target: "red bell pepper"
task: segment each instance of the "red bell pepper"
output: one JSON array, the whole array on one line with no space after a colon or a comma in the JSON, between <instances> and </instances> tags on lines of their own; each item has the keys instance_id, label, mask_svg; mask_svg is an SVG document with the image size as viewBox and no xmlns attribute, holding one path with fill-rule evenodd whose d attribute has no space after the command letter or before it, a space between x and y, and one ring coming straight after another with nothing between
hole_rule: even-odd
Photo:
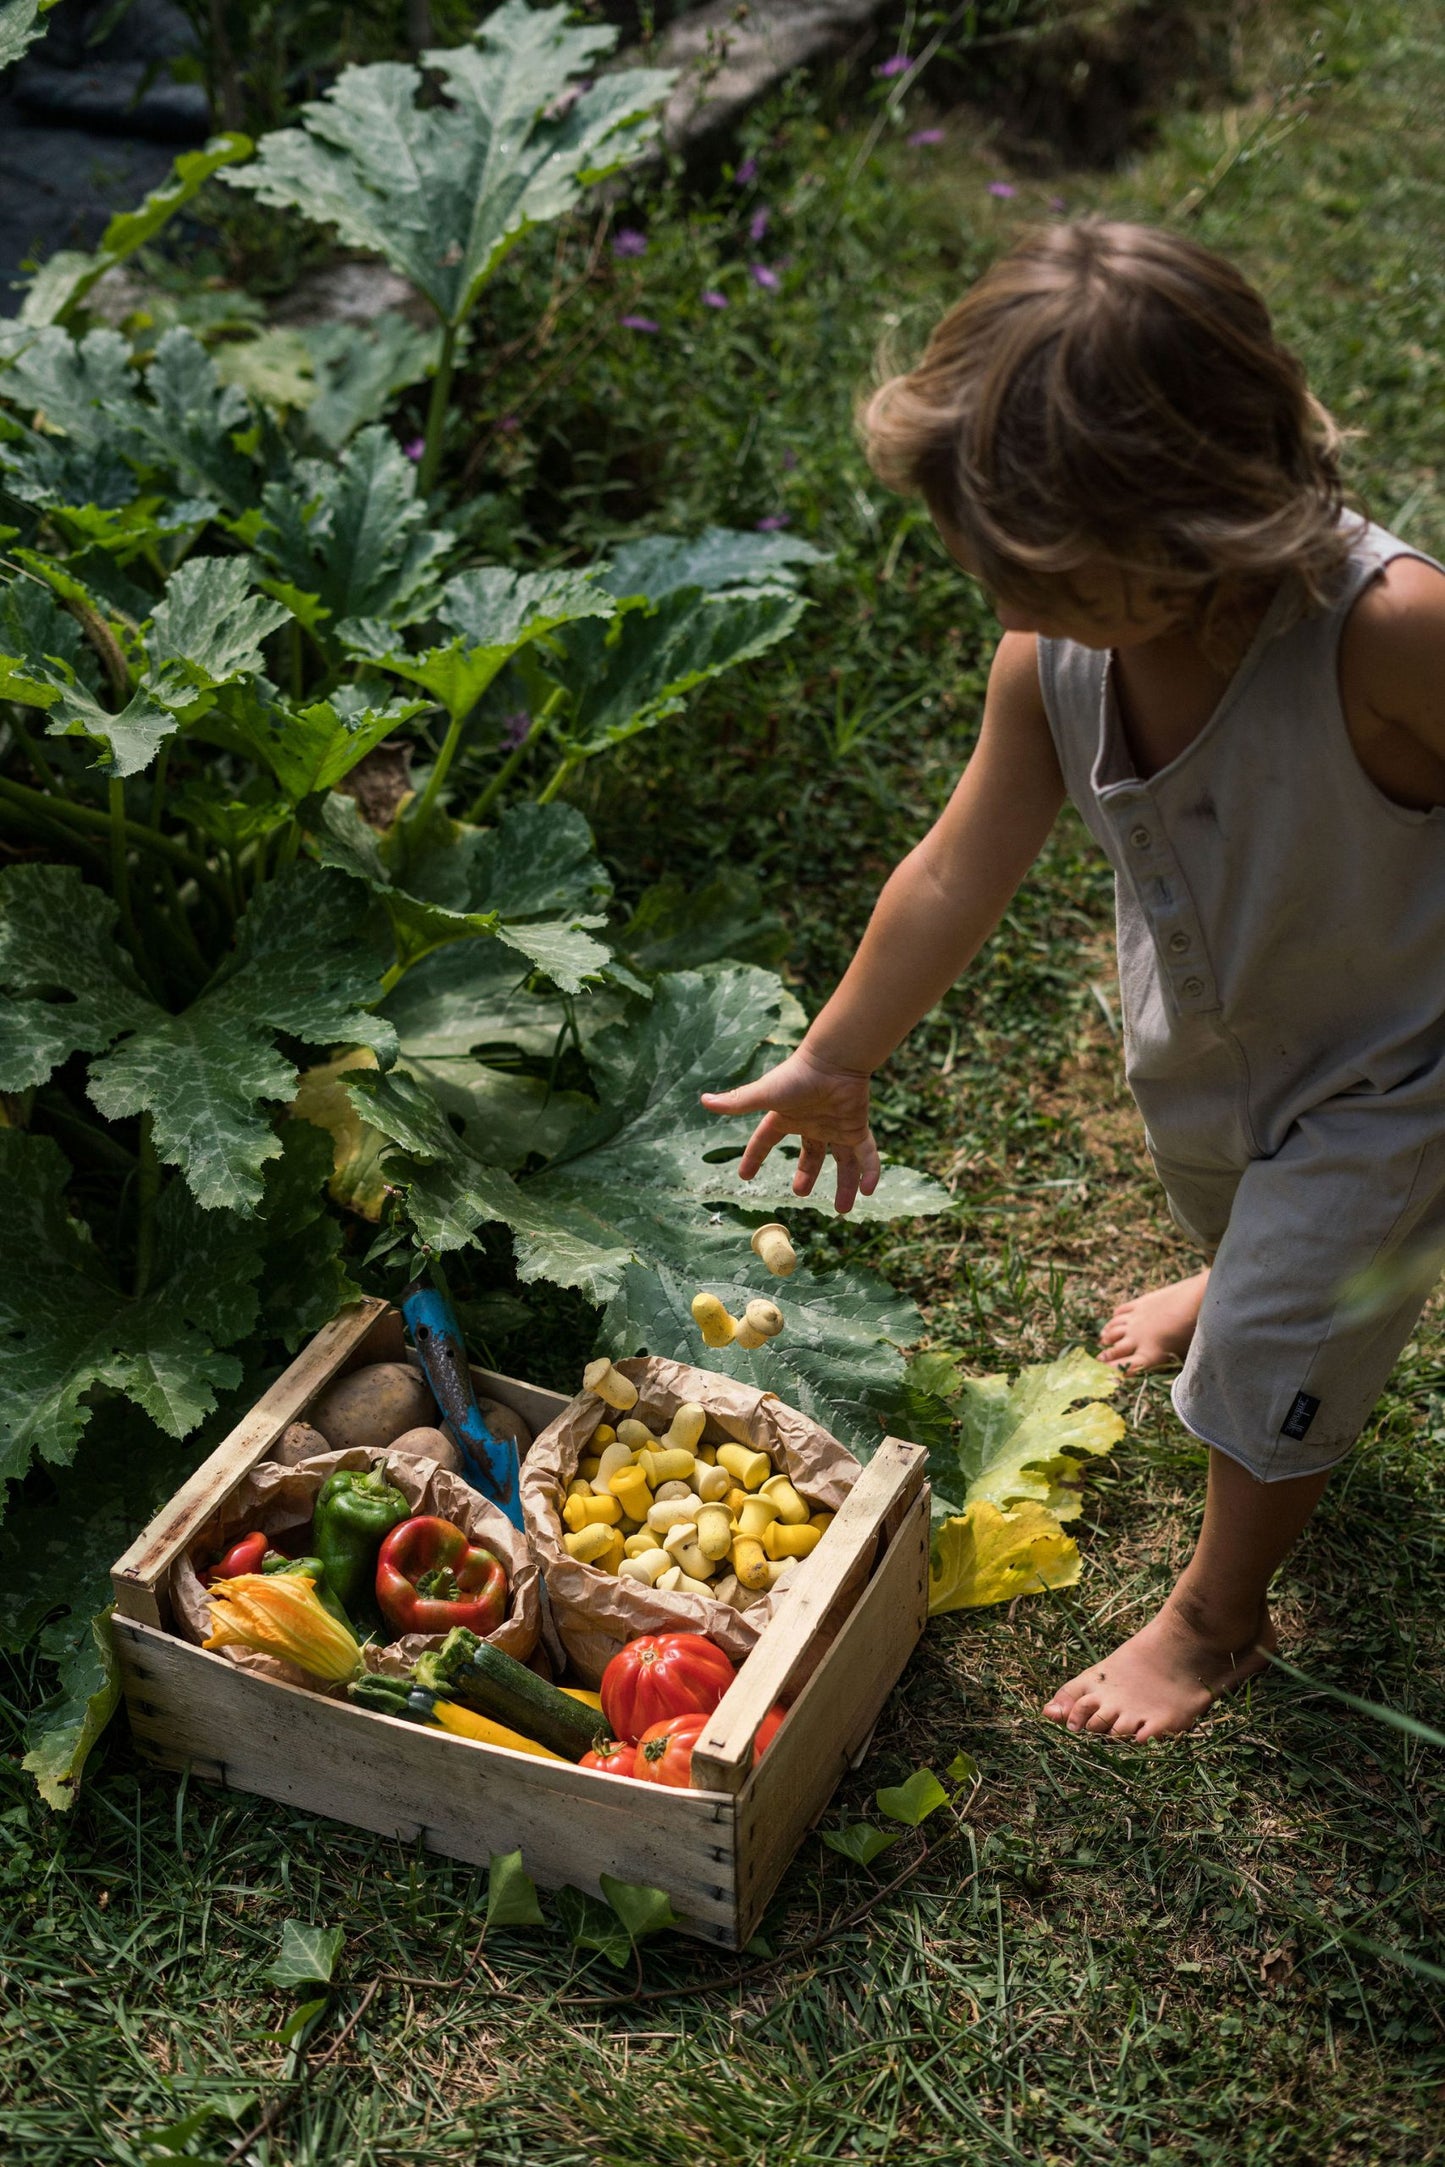
<instances>
[{"instance_id":1,"label":"red bell pepper","mask_svg":"<svg viewBox=\"0 0 1445 2167\"><path fill-rule=\"evenodd\" d=\"M246 1534L231 1545L214 1564L201 1576L203 1585L208 1587L216 1581L260 1572L263 1558L269 1548L269 1538L264 1532L255 1531Z\"/></svg>"},{"instance_id":2,"label":"red bell pepper","mask_svg":"<svg viewBox=\"0 0 1445 2167\"><path fill-rule=\"evenodd\" d=\"M375 1585L377 1602L388 1623L399 1633L444 1634L463 1626L485 1640L505 1617L509 1583L506 1569L490 1550L471 1543L463 1531L441 1517L421 1515L404 1520L384 1537L377 1558Z\"/></svg>"}]
</instances>

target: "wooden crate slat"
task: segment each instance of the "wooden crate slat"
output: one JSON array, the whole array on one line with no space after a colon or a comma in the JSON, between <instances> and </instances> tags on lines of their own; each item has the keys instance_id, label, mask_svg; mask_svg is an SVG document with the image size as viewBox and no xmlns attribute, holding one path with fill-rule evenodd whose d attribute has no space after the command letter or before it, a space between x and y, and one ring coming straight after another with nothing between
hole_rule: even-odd
<instances>
[{"instance_id":1,"label":"wooden crate slat","mask_svg":"<svg viewBox=\"0 0 1445 2167\"><path fill-rule=\"evenodd\" d=\"M826 1657L791 1710L784 1727L759 1764L740 1799L737 1850L740 1943L750 1940L776 1885L806 1833L826 1807L843 1774L869 1736L888 1697L925 1627L929 1544L929 1496L916 1497L883 1562Z\"/></svg>"},{"instance_id":2,"label":"wooden crate slat","mask_svg":"<svg viewBox=\"0 0 1445 2167\"><path fill-rule=\"evenodd\" d=\"M693 1757L697 1778L711 1790L740 1791L751 1769L753 1740L759 1723L778 1699L786 1699L802 1673L816 1663L818 1642L837 1600L851 1581L862 1582L872 1551L891 1514L911 1500L922 1487L927 1454L919 1447L888 1437L860 1477L797 1582L766 1627L699 1740Z\"/></svg>"},{"instance_id":3,"label":"wooden crate slat","mask_svg":"<svg viewBox=\"0 0 1445 2167\"><path fill-rule=\"evenodd\" d=\"M350 1306L324 1327L154 1518L111 1570L118 1613L157 1627L164 1622L162 1582L176 1558L235 1485L259 1462L299 1411L364 1342L389 1305L371 1297Z\"/></svg>"}]
</instances>

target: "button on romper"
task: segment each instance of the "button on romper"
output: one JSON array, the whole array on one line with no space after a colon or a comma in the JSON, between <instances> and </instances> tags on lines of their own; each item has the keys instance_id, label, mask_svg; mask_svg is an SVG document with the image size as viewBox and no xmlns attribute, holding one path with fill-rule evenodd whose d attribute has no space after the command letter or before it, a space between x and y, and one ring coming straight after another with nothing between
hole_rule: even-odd
<instances>
[{"instance_id":1,"label":"button on romper","mask_svg":"<svg viewBox=\"0 0 1445 2167\"><path fill-rule=\"evenodd\" d=\"M1114 865L1126 1075L1144 1119L1148 1147L1177 1224L1216 1255L1196 1334L1172 1398L1187 1428L1270 1482L1320 1471L1342 1458L1362 1427L1422 1307L1425 1292L1408 1271L1373 1272L1374 1300L1349 1296L1350 1283L1372 1267L1403 1265L1445 1243L1445 808L1419 812L1393 804L1367 777L1350 742L1338 687L1338 645L1351 604L1393 558L1421 554L1377 526L1361 527L1336 601L1288 621L1293 583L1286 580L1215 712L1188 748L1146 781L1137 776L1119 718L1108 655L1065 640L1038 640L1042 692L1068 793Z\"/></svg>"}]
</instances>

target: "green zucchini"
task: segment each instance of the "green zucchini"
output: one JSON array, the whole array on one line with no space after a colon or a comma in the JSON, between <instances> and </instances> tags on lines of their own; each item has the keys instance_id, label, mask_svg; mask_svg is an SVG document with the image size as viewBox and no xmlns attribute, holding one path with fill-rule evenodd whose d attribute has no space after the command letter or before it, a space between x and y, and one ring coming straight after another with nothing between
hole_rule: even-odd
<instances>
[{"instance_id":1,"label":"green zucchini","mask_svg":"<svg viewBox=\"0 0 1445 2167\"><path fill-rule=\"evenodd\" d=\"M609 1729L602 1713L563 1694L524 1666L462 1626L450 1631L439 1649L419 1656L412 1675L417 1684L537 1741L554 1752L576 1763Z\"/></svg>"}]
</instances>

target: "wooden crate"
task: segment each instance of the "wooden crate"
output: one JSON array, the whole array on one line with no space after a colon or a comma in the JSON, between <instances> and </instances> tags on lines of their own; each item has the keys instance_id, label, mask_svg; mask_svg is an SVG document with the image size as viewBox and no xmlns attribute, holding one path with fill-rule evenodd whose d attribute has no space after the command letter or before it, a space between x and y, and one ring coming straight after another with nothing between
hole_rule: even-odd
<instances>
[{"instance_id":1,"label":"wooden crate","mask_svg":"<svg viewBox=\"0 0 1445 2167\"><path fill-rule=\"evenodd\" d=\"M384 1302L366 1301L344 1310L309 1345L153 1521L113 1569L116 1633L128 1716L140 1752L152 1762L236 1787L475 1863L519 1847L535 1880L599 1893L599 1873L664 1888L692 1932L729 1949L749 1941L780 1875L870 1733L923 1628L926 1608L929 1503L921 1448L888 1438L863 1473L796 1589L767 1626L700 1740L693 1759L699 1790L672 1791L431 1731L249 1674L168 1631L165 1593L169 1568L211 1515L327 1382L364 1363L404 1355L400 1315ZM564 1397L501 1375L474 1369L477 1391L512 1406L538 1431L566 1405ZM760 1719L779 1698L793 1702L789 1719L755 1770L751 1745Z\"/></svg>"}]
</instances>

